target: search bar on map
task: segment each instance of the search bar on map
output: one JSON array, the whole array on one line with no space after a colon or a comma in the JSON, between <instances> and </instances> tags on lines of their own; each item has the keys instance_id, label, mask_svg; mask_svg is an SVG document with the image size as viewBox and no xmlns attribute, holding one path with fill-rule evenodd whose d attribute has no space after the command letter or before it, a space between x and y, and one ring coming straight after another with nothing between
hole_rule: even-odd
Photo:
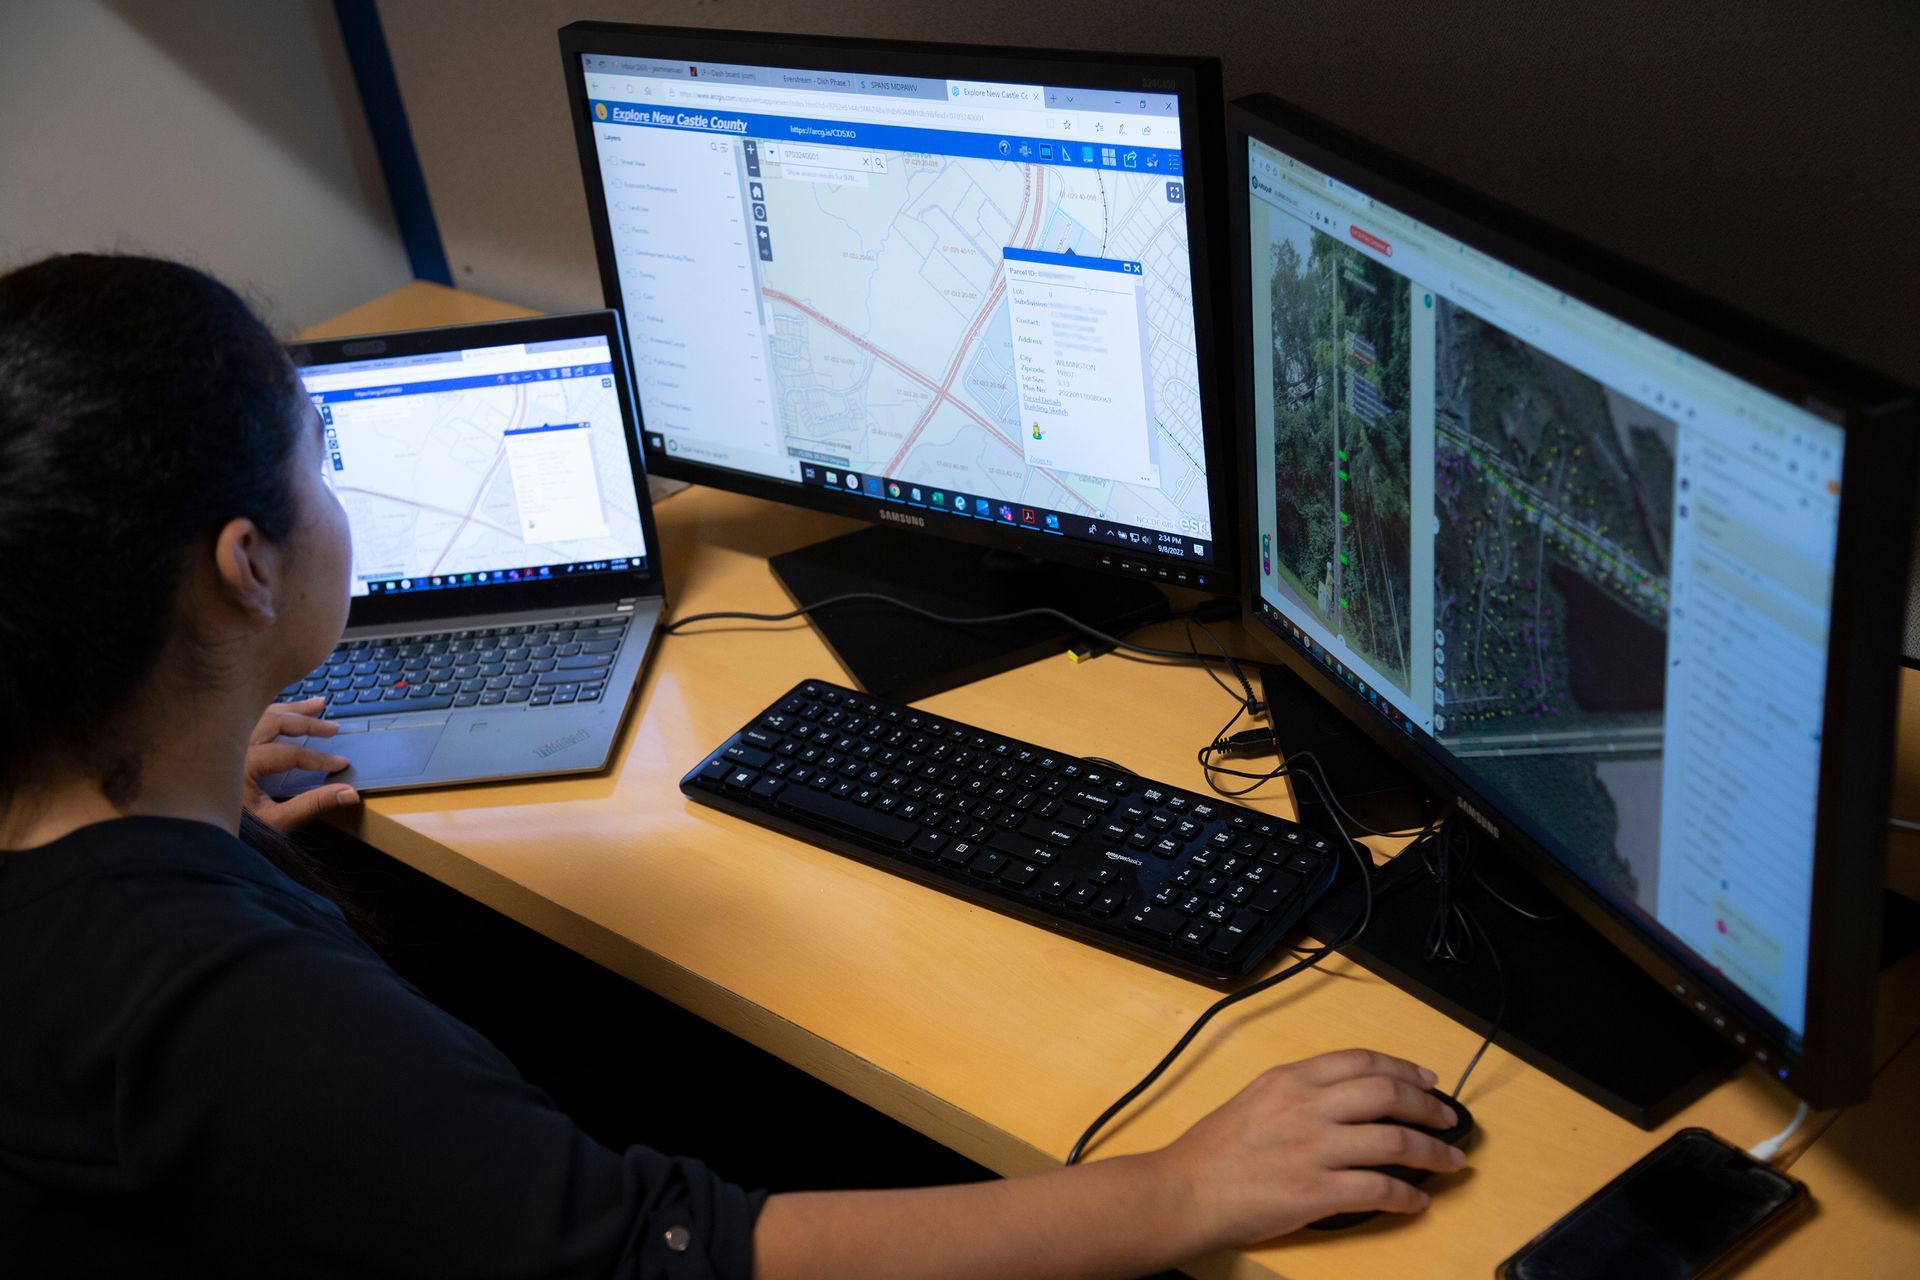
<instances>
[{"instance_id":1,"label":"search bar on map","mask_svg":"<svg viewBox=\"0 0 1920 1280\"><path fill-rule=\"evenodd\" d=\"M776 142L766 142L761 145L764 159L791 168L837 171L852 174L884 174L888 172L888 157L885 153L862 149Z\"/></svg>"}]
</instances>

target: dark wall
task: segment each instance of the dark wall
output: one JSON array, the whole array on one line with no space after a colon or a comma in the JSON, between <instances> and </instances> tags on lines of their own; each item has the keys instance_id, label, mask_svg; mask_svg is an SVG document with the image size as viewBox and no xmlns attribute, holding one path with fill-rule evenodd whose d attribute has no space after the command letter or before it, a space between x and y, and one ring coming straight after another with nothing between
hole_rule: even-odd
<instances>
[{"instance_id":1,"label":"dark wall","mask_svg":"<svg viewBox=\"0 0 1920 1280\"><path fill-rule=\"evenodd\" d=\"M658 0L654 3L558 3L553 0L386 0L381 8L457 280L538 306L597 301L589 240L552 31L569 20L592 18L984 43L1219 53L1231 94L1270 90L1589 238L1914 384L1920 380L1920 2L1813 3L1772 0L1615 0L1611 2L1367 3L1363 0L1180 0L1148 4L1005 0L934 4L881 0Z\"/></svg>"}]
</instances>

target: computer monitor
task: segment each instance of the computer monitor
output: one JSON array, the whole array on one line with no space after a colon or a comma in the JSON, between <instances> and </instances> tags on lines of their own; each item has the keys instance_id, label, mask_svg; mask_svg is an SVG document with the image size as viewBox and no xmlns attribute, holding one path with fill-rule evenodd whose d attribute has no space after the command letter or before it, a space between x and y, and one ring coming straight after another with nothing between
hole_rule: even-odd
<instances>
[{"instance_id":1,"label":"computer monitor","mask_svg":"<svg viewBox=\"0 0 1920 1280\"><path fill-rule=\"evenodd\" d=\"M1869 1085L1899 628L1915 418L1911 396L1874 375L1796 343L1270 97L1232 109L1237 317L1249 632L1354 726L1539 880L1729 1044L1819 1106L1857 1101Z\"/></svg>"},{"instance_id":2,"label":"computer monitor","mask_svg":"<svg viewBox=\"0 0 1920 1280\"><path fill-rule=\"evenodd\" d=\"M1229 483L1209 251L1226 226L1207 199L1220 168L1224 120L1214 59L1028 52L580 23L559 33L606 301L627 318L648 467L655 473L864 519L877 527L775 563L790 592L806 601L853 589L885 591L971 614L1041 603L1117 627L1151 616L1162 584L1232 594ZM865 687L911 698L996 668L996 660L947 652L965 636L866 613L827 637ZM903 670L929 657L950 671Z\"/></svg>"}]
</instances>

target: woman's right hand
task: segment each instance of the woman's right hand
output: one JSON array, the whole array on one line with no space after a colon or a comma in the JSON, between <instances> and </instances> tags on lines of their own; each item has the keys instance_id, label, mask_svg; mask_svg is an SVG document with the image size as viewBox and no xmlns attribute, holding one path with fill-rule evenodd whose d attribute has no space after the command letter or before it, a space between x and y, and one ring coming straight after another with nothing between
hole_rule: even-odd
<instances>
[{"instance_id":1,"label":"woman's right hand","mask_svg":"<svg viewBox=\"0 0 1920 1280\"><path fill-rule=\"evenodd\" d=\"M1436 1080L1432 1072L1399 1058L1352 1048L1270 1069L1152 1158L1189 1193L1197 1220L1208 1225L1208 1249L1245 1245L1279 1236L1334 1213L1369 1210L1414 1214L1428 1206L1428 1196L1413 1185L1367 1166L1398 1165L1449 1173L1463 1166L1465 1153L1395 1120L1443 1130L1454 1123L1453 1109L1426 1092Z\"/></svg>"}]
</instances>

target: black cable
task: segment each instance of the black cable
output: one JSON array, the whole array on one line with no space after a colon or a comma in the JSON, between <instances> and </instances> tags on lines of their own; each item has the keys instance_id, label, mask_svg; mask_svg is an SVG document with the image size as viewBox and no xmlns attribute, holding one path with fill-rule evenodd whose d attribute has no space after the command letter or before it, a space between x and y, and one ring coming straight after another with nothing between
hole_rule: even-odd
<instances>
[{"instance_id":1,"label":"black cable","mask_svg":"<svg viewBox=\"0 0 1920 1280\"><path fill-rule=\"evenodd\" d=\"M1229 696L1241 701L1250 715L1258 715L1265 709L1240 665L1229 653L1209 627L1197 617L1187 617L1186 624L1189 646L1199 656L1199 648L1193 641L1193 631L1196 626L1206 635L1240 685L1244 694L1238 695L1223 681L1210 665L1203 667L1209 675Z\"/></svg>"},{"instance_id":2,"label":"black cable","mask_svg":"<svg viewBox=\"0 0 1920 1280\"><path fill-rule=\"evenodd\" d=\"M1228 1007L1272 988L1282 982L1314 967L1361 935L1371 920L1373 903L1370 864L1351 838L1344 838L1345 843L1356 864L1364 894L1362 912L1354 927L1338 940L1306 952L1302 959L1256 983L1223 997L1203 1011L1169 1051L1144 1077L1099 1115L1083 1132L1070 1150L1065 1163L1070 1166L1078 1162L1088 1144L1107 1123L1151 1087L1215 1016ZM1325 799L1320 783L1304 771L1300 776Z\"/></svg>"},{"instance_id":3,"label":"black cable","mask_svg":"<svg viewBox=\"0 0 1920 1280\"><path fill-rule=\"evenodd\" d=\"M1232 798L1248 795L1274 780L1291 777L1291 770L1296 763L1310 765L1319 771L1323 782L1328 775L1317 758L1311 751L1288 752L1274 768L1256 773L1236 769L1215 763L1212 758L1217 753L1242 750L1248 744L1240 741L1257 732L1268 738L1270 747L1279 754L1269 731L1247 730L1229 740L1228 733L1241 716L1236 713L1210 743L1200 749L1197 758L1209 787L1217 794ZM1329 786L1328 807L1343 827L1355 830L1364 835L1393 838L1411 836L1418 839L1428 836L1445 814L1438 815L1423 827L1388 831L1378 830L1362 822L1345 809ZM1216 774L1253 780L1249 786L1233 789L1221 786L1215 779Z\"/></svg>"},{"instance_id":4,"label":"black cable","mask_svg":"<svg viewBox=\"0 0 1920 1280\"><path fill-rule=\"evenodd\" d=\"M1562 918L1559 914L1540 914L1517 904L1496 889L1484 877L1476 866L1471 873L1476 884L1509 911L1531 922L1540 923L1556 922Z\"/></svg>"},{"instance_id":5,"label":"black cable","mask_svg":"<svg viewBox=\"0 0 1920 1280\"><path fill-rule=\"evenodd\" d=\"M1478 933L1486 953L1493 963L1498 983L1498 997L1494 1017L1485 1036L1464 1068L1451 1093L1452 1098L1458 1099L1465 1084L1484 1054L1494 1041L1504 1021L1507 1011L1509 995L1508 983L1503 964L1491 938L1473 914L1462 905L1460 909L1463 919L1471 930Z\"/></svg>"},{"instance_id":6,"label":"black cable","mask_svg":"<svg viewBox=\"0 0 1920 1280\"><path fill-rule=\"evenodd\" d=\"M1051 607L1039 606L999 614L967 616L942 615L893 596L871 592L849 592L781 613L760 613L741 611L712 611L673 620L660 628L661 634L672 635L695 623L730 620L778 623L802 617L821 609L848 603L872 603L886 605L946 626L997 625L1037 618L1054 619L1114 649L1148 657L1210 665L1218 661L1231 666L1236 660L1225 653L1218 659L1200 653L1197 649L1181 650L1136 645ZM1168 618L1155 618L1150 622L1163 622Z\"/></svg>"},{"instance_id":7,"label":"black cable","mask_svg":"<svg viewBox=\"0 0 1920 1280\"><path fill-rule=\"evenodd\" d=\"M1425 958L1429 963L1451 963L1468 967L1483 950L1494 966L1498 992L1495 1012L1489 1028L1463 1070L1451 1094L1456 1098L1496 1037L1507 1015L1510 992L1504 965L1489 934L1459 895L1470 879L1486 887L1474 868L1473 830L1449 815L1437 840L1420 843L1419 857L1430 878L1434 881L1437 901L1426 935Z\"/></svg>"}]
</instances>

